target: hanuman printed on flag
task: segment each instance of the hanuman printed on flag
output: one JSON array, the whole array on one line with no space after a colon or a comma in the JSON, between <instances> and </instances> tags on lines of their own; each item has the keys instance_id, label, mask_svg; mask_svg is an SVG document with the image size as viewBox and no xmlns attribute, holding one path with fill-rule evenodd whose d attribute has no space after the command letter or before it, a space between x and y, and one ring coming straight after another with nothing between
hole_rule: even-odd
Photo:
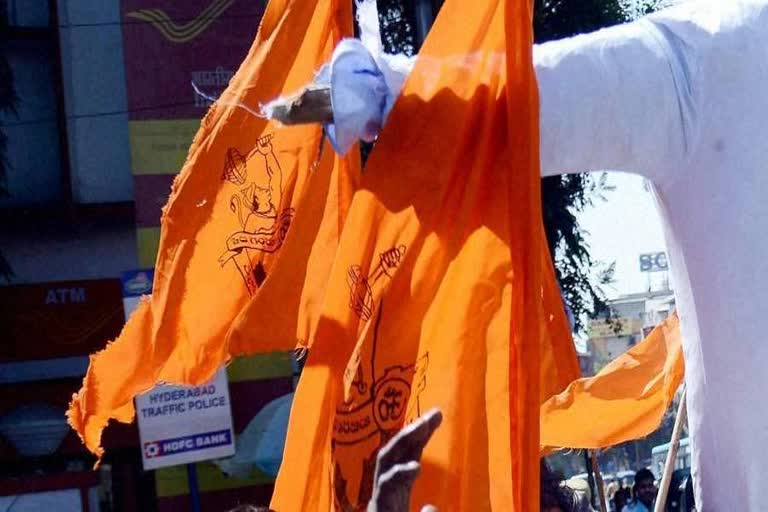
<instances>
[{"instance_id":1,"label":"hanuman printed on flag","mask_svg":"<svg viewBox=\"0 0 768 512\"><path fill-rule=\"evenodd\" d=\"M249 293L254 295L266 277L266 272L259 253L274 253L281 247L289 228L295 209L288 207L282 209L283 179L282 170L273 144L274 134L268 134L258 139L252 150L245 157L235 148L231 148L227 151L222 179L228 181L234 190L229 203L230 209L237 219L240 229L231 235L226 242L226 250L219 259L219 263L222 267L232 261L242 276Z\"/></svg>"},{"instance_id":2,"label":"hanuman printed on flag","mask_svg":"<svg viewBox=\"0 0 768 512\"><path fill-rule=\"evenodd\" d=\"M126 46L127 77L146 76L146 63L141 46L146 40L153 50L198 47L201 51L183 53L191 64L171 77L162 66L168 59L157 61L158 76L188 87L190 76L203 79L204 93L220 96L200 123L191 105L163 110L164 118L131 120L134 174L152 177L150 185L142 188L153 211L136 206L148 221L138 232L143 264L156 267L152 295L142 300L117 339L92 356L81 390L73 397L67 417L90 451L101 458L101 433L112 419L128 423L136 417L132 398L160 382L194 386L206 381L222 366L238 355L294 349L300 340L308 340L321 303L338 236L338 221L343 218L359 168L359 158L343 158L321 148L322 128L318 126L279 127L243 109L292 92L311 79L341 38L352 35L352 4L333 0L271 0L261 18L261 2L216 1L216 20L198 25L199 33L186 43L178 33L163 33L152 23L131 24ZM242 64L222 94L209 88L226 79L197 73L201 68L194 64L212 48L204 38L224 30L239 46L250 40L257 25L258 33ZM196 18L212 0L197 0L166 5L165 12L173 20ZM128 99L136 107L163 104L154 93L167 92L166 80L155 88L145 89ZM123 12L132 13L153 8L150 0L123 0ZM235 62L215 62L205 68L234 69L243 52L223 52ZM162 153L137 150L138 145L155 146L159 135L173 151ZM154 193L162 188L165 197L170 185L171 193L165 206ZM264 289L270 287L280 296L259 300ZM232 29L247 27L247 35ZM333 223L320 223L323 218L333 219ZM275 303L281 310L267 311ZM177 129L181 115L184 129Z\"/></svg>"}]
</instances>

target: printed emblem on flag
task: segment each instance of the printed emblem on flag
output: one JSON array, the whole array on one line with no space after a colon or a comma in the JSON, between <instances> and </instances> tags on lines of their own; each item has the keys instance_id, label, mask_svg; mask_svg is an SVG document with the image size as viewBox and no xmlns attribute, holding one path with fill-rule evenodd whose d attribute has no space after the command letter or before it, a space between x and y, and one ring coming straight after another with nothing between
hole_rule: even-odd
<instances>
[{"instance_id":1,"label":"printed emblem on flag","mask_svg":"<svg viewBox=\"0 0 768 512\"><path fill-rule=\"evenodd\" d=\"M332 449L334 453L352 446L354 450L365 450L366 455L361 458L360 480L355 494L346 469L334 461L334 500L339 510L357 510L371 499L373 477L378 450L387 443L396 432L422 414L420 396L426 387L429 352L424 352L413 364L382 366L376 366L376 357L383 306L383 301L376 314L370 351L358 346L353 354L344 374L345 400L337 406L332 433ZM397 252L401 257L405 248Z\"/></svg>"},{"instance_id":2,"label":"printed emblem on flag","mask_svg":"<svg viewBox=\"0 0 768 512\"><path fill-rule=\"evenodd\" d=\"M379 254L379 263L368 276L363 275L363 271L361 265L352 265L348 271L347 281L350 291L350 307L358 317L365 321L369 320L373 312L374 307L373 298L373 291L372 287L384 276L391 278L392 276L391 272L399 265L405 253L406 248L403 244L385 251Z\"/></svg>"},{"instance_id":3,"label":"printed emblem on flag","mask_svg":"<svg viewBox=\"0 0 768 512\"><path fill-rule=\"evenodd\" d=\"M294 211L291 207L280 210L283 191L283 182L282 170L274 150L272 133L258 139L254 148L245 156L235 148L231 148L227 151L222 178L237 190L230 198L230 209L241 229L230 235L226 242L226 250L218 260L222 267L232 260L242 276L249 293L254 294L267 276L259 254L276 252L282 245L291 223Z\"/></svg>"}]
</instances>

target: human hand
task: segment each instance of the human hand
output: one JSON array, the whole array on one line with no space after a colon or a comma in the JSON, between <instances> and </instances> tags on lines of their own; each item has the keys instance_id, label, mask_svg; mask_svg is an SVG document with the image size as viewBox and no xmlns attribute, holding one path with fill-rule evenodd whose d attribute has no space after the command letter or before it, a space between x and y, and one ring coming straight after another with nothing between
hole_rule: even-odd
<instances>
[{"instance_id":1,"label":"human hand","mask_svg":"<svg viewBox=\"0 0 768 512\"><path fill-rule=\"evenodd\" d=\"M259 153L263 155L266 155L273 151L273 147L271 141L273 136L269 136L262 137L257 140L256 148Z\"/></svg>"},{"instance_id":2,"label":"human hand","mask_svg":"<svg viewBox=\"0 0 768 512\"><path fill-rule=\"evenodd\" d=\"M410 424L406 426L391 439L378 453L374 481L373 496L367 507L367 512L407 512L409 508L411 490L420 471L420 459L424 448L434 432L442 422L442 413L437 409L432 409ZM438 512L435 507L428 505L422 508L422 512Z\"/></svg>"}]
</instances>

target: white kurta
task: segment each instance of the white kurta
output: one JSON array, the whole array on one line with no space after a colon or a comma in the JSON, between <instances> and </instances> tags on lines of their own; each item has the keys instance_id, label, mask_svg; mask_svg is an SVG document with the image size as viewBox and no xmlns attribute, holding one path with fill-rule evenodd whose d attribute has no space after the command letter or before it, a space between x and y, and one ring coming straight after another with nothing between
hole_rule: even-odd
<instances>
[{"instance_id":1,"label":"white kurta","mask_svg":"<svg viewBox=\"0 0 768 512\"><path fill-rule=\"evenodd\" d=\"M766 374L768 367L768 341L762 321L768 318L768 165L768 0L701 0L688 2L629 24L534 47L534 60L540 91L541 168L544 176L593 170L615 170L640 174L652 182L664 223L682 329L688 394L688 420L692 442L694 483L700 512L764 511L764 479L768 472L768 412ZM331 83L345 86L345 113L354 121L335 125L336 134L345 132L347 142L364 134L350 134L369 117L378 121L387 114L378 104L364 101L371 92L344 66L331 64Z\"/></svg>"},{"instance_id":2,"label":"white kurta","mask_svg":"<svg viewBox=\"0 0 768 512\"><path fill-rule=\"evenodd\" d=\"M541 161L543 175L605 169L638 173L652 181L663 219L683 337L688 395L688 419L692 442L695 491L700 511L765 511L764 479L768 472L768 409L766 375L768 364L768 342L762 322L768 315L768 110L768 0L727 0L690 2L633 23L536 47L534 51L541 105Z\"/></svg>"}]
</instances>

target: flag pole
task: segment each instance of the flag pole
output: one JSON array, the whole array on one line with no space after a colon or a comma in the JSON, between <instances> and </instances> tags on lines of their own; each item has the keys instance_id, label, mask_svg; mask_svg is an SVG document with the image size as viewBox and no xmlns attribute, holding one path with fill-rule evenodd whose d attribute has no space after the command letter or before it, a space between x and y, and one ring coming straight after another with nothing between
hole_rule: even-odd
<instances>
[{"instance_id":1,"label":"flag pole","mask_svg":"<svg viewBox=\"0 0 768 512\"><path fill-rule=\"evenodd\" d=\"M284 98L280 98L269 103L269 117L276 120L285 125L310 124L324 124L333 122L333 114L331 98L331 90L329 86L312 84L295 95Z\"/></svg>"},{"instance_id":2,"label":"flag pole","mask_svg":"<svg viewBox=\"0 0 768 512\"><path fill-rule=\"evenodd\" d=\"M602 476L599 466L599 463L597 457L597 450L590 450L590 454L592 469L595 479L600 508L601 512L608 512Z\"/></svg>"},{"instance_id":3,"label":"flag pole","mask_svg":"<svg viewBox=\"0 0 768 512\"><path fill-rule=\"evenodd\" d=\"M663 512L664 510L668 493L672 475L677 457L682 429L686 414L686 391L683 390L681 398L676 415L675 422L662 478L657 496L654 512Z\"/></svg>"}]
</instances>

